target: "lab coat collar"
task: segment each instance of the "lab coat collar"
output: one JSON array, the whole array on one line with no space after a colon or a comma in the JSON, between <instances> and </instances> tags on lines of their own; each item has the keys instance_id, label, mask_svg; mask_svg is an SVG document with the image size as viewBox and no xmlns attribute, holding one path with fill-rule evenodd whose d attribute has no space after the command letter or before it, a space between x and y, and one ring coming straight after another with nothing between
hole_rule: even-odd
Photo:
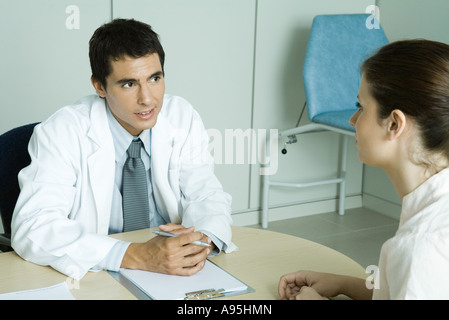
<instances>
[{"instance_id":1,"label":"lab coat collar","mask_svg":"<svg viewBox=\"0 0 449 320\"><path fill-rule=\"evenodd\" d=\"M179 214L178 202L173 192L172 187L170 184L170 169L174 169L170 166L170 162L172 151L172 142L176 133L176 128L173 128L161 110L158 116L157 122L152 129L151 140L151 160L154 194L156 202L161 210L168 213L171 223L182 223Z\"/></svg>"},{"instance_id":2,"label":"lab coat collar","mask_svg":"<svg viewBox=\"0 0 449 320\"><path fill-rule=\"evenodd\" d=\"M89 176L90 182L94 195L97 217L97 232L100 234L108 234L114 182L115 168L115 154L112 136L109 127L107 117L105 100L97 96L92 103L90 117L91 117L90 126L88 133L88 137L95 142L97 149L88 157Z\"/></svg>"}]
</instances>

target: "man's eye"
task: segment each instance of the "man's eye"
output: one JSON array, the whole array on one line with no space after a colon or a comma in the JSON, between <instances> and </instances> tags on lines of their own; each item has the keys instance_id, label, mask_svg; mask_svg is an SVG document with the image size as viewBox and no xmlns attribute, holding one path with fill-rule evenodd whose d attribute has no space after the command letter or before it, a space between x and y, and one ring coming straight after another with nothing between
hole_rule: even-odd
<instances>
[{"instance_id":1,"label":"man's eye","mask_svg":"<svg viewBox=\"0 0 449 320\"><path fill-rule=\"evenodd\" d=\"M128 82L122 85L124 86L122 87L126 88L130 88L134 85L133 84L132 82Z\"/></svg>"},{"instance_id":2,"label":"man's eye","mask_svg":"<svg viewBox=\"0 0 449 320\"><path fill-rule=\"evenodd\" d=\"M155 76L151 78L151 82L158 82L160 80L160 76Z\"/></svg>"}]
</instances>

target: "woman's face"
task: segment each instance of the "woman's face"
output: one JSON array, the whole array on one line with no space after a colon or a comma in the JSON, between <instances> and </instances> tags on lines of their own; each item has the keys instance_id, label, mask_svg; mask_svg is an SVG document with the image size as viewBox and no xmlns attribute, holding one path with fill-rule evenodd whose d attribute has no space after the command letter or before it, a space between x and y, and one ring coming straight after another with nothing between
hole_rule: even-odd
<instances>
[{"instance_id":1,"label":"woman's face","mask_svg":"<svg viewBox=\"0 0 449 320\"><path fill-rule=\"evenodd\" d=\"M358 109L349 120L350 124L355 127L356 132L355 137L358 150L358 156L360 161L366 164L383 167L384 161L386 160L385 156L386 138L387 140L385 125L382 125L382 120L379 120L378 115L378 105L375 99L371 95L369 91L369 85L363 75L362 77L358 95Z\"/></svg>"}]
</instances>

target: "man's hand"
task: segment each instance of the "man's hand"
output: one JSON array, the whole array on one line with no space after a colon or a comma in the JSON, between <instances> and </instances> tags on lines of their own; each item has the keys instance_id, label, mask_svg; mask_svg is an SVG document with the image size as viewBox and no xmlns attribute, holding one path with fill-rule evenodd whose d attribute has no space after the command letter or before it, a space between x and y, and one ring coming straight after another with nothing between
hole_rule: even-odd
<instances>
[{"instance_id":1,"label":"man's hand","mask_svg":"<svg viewBox=\"0 0 449 320\"><path fill-rule=\"evenodd\" d=\"M188 276L196 273L203 268L207 257L210 253L213 247L204 247L191 244L191 242L198 240L209 243L211 243L211 239L198 232L194 232L194 227L186 228L183 225L170 224L158 226L160 230L173 233L178 235L178 237L173 237L157 236L153 238L145 243L132 243L128 248L122 261L121 268L138 269L161 273Z\"/></svg>"}]
</instances>

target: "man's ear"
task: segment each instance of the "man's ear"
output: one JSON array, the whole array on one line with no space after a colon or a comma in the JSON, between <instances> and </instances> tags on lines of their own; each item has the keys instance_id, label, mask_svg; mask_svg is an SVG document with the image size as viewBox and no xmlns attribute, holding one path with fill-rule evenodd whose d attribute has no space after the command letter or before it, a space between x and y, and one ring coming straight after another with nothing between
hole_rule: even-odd
<instances>
[{"instance_id":1,"label":"man's ear","mask_svg":"<svg viewBox=\"0 0 449 320\"><path fill-rule=\"evenodd\" d=\"M401 136L405 129L407 124L407 118L404 113L400 110L398 109L394 109L396 110L393 110L388 118L387 127L387 132L388 138L389 140L393 140Z\"/></svg>"},{"instance_id":2,"label":"man's ear","mask_svg":"<svg viewBox=\"0 0 449 320\"><path fill-rule=\"evenodd\" d=\"M97 93L101 98L105 98L106 96L106 90L101 82L92 76L91 78L91 82Z\"/></svg>"}]
</instances>

